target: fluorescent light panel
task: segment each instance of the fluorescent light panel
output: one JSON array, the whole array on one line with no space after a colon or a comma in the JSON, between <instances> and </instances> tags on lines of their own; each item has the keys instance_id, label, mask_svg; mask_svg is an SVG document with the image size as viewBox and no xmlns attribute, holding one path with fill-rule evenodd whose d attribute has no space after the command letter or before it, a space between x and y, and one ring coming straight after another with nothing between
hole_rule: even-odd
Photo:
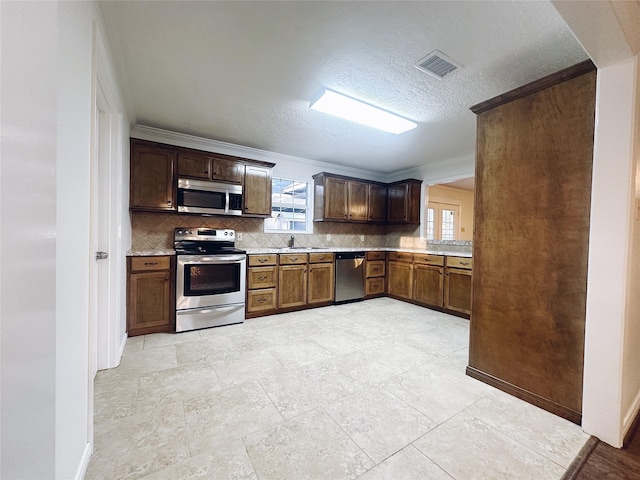
<instances>
[{"instance_id":1,"label":"fluorescent light panel","mask_svg":"<svg viewBox=\"0 0 640 480\"><path fill-rule=\"evenodd\" d=\"M364 125L395 134L399 134L407 131L416 128L417 124L393 114L349 97L343 95L331 90L325 89L321 95L316 100L311 102L310 108L319 111Z\"/></svg>"}]
</instances>

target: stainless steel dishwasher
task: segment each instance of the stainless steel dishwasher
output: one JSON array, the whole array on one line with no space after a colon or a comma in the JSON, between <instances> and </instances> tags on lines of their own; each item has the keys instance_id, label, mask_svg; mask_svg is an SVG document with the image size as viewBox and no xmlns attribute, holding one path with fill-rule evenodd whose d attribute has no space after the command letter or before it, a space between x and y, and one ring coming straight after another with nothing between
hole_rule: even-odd
<instances>
[{"instance_id":1,"label":"stainless steel dishwasher","mask_svg":"<svg viewBox=\"0 0 640 480\"><path fill-rule=\"evenodd\" d=\"M347 253L337 253L335 264L335 302L344 302L358 300L364 298L364 264L365 252L349 252Z\"/></svg>"}]
</instances>

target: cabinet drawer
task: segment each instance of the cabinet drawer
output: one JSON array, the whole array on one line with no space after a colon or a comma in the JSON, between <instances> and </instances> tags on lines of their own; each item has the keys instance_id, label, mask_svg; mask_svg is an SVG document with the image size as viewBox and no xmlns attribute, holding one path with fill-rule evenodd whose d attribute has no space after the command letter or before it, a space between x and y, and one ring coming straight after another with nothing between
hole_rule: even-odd
<instances>
[{"instance_id":1,"label":"cabinet drawer","mask_svg":"<svg viewBox=\"0 0 640 480\"><path fill-rule=\"evenodd\" d=\"M248 277L247 279L248 289L257 289L274 287L276 286L277 270L277 266L267 266L265 267L250 267L248 270Z\"/></svg>"},{"instance_id":2,"label":"cabinet drawer","mask_svg":"<svg viewBox=\"0 0 640 480\"><path fill-rule=\"evenodd\" d=\"M334 261L334 254L332 253L310 253L308 259L309 263L333 263Z\"/></svg>"},{"instance_id":3,"label":"cabinet drawer","mask_svg":"<svg viewBox=\"0 0 640 480\"><path fill-rule=\"evenodd\" d=\"M439 266L444 266L444 261L445 257L441 255L421 254L413 254L414 263L418 263Z\"/></svg>"},{"instance_id":4,"label":"cabinet drawer","mask_svg":"<svg viewBox=\"0 0 640 480\"><path fill-rule=\"evenodd\" d=\"M412 262L413 257L413 253L399 252L390 252L389 255L389 260L392 261L408 262Z\"/></svg>"},{"instance_id":5,"label":"cabinet drawer","mask_svg":"<svg viewBox=\"0 0 640 480\"><path fill-rule=\"evenodd\" d=\"M379 277L385 275L385 262L381 260L377 260L375 261L367 261L365 270L367 278L372 277Z\"/></svg>"},{"instance_id":6,"label":"cabinet drawer","mask_svg":"<svg viewBox=\"0 0 640 480\"><path fill-rule=\"evenodd\" d=\"M447 267L453 267L465 269L472 269L473 262L472 258L464 257L460 257L448 256L446 261Z\"/></svg>"},{"instance_id":7,"label":"cabinet drawer","mask_svg":"<svg viewBox=\"0 0 640 480\"><path fill-rule=\"evenodd\" d=\"M370 251L366 252L366 259L369 260L385 260L386 256L386 252L382 251Z\"/></svg>"},{"instance_id":8,"label":"cabinet drawer","mask_svg":"<svg viewBox=\"0 0 640 480\"><path fill-rule=\"evenodd\" d=\"M275 288L268 288L266 289L252 290L247 292L247 312L255 312L276 309L276 301L277 297Z\"/></svg>"},{"instance_id":9,"label":"cabinet drawer","mask_svg":"<svg viewBox=\"0 0 640 480\"><path fill-rule=\"evenodd\" d=\"M276 265L277 261L277 254L265 254L263 255L249 255L248 260L248 266L257 266Z\"/></svg>"},{"instance_id":10,"label":"cabinet drawer","mask_svg":"<svg viewBox=\"0 0 640 480\"><path fill-rule=\"evenodd\" d=\"M304 264L306 264L308 260L308 255L305 253L301 254L279 254L279 261L280 265Z\"/></svg>"},{"instance_id":11,"label":"cabinet drawer","mask_svg":"<svg viewBox=\"0 0 640 480\"><path fill-rule=\"evenodd\" d=\"M166 256L150 256L144 257L139 256L135 257L131 257L131 271L145 271L170 270L170 257Z\"/></svg>"},{"instance_id":12,"label":"cabinet drawer","mask_svg":"<svg viewBox=\"0 0 640 480\"><path fill-rule=\"evenodd\" d=\"M365 295L383 294L385 291L385 280L383 276L378 278L370 278L366 279L365 290Z\"/></svg>"}]
</instances>

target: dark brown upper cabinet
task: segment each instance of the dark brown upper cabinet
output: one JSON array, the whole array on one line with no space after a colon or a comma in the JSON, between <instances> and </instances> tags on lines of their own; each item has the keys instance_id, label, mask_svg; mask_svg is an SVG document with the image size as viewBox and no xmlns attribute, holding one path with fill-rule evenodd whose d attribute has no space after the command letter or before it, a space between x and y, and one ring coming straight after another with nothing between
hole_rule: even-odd
<instances>
[{"instance_id":1,"label":"dark brown upper cabinet","mask_svg":"<svg viewBox=\"0 0 640 480\"><path fill-rule=\"evenodd\" d=\"M315 205L314 210L314 221L326 221L364 223L384 223L391 220L387 215L387 196L388 188L387 184L322 172L313 176ZM408 180L410 187L401 190L403 213L392 223L419 223L420 180ZM417 191L416 199L405 199L404 194L415 195ZM413 183L417 183L417 188L413 188ZM408 207L404 208L405 202Z\"/></svg>"},{"instance_id":2,"label":"dark brown upper cabinet","mask_svg":"<svg viewBox=\"0 0 640 480\"><path fill-rule=\"evenodd\" d=\"M271 213L272 170L275 164L214 153L201 151L137 139L131 139L130 209L136 211L148 211L177 212L176 194L178 177L225 182L243 185L243 214L247 216L260 217L268 217Z\"/></svg>"},{"instance_id":3,"label":"dark brown upper cabinet","mask_svg":"<svg viewBox=\"0 0 640 480\"><path fill-rule=\"evenodd\" d=\"M135 210L158 211L176 211L176 185L174 179L176 156L175 150L161 145L132 139L130 158L131 162L130 179L130 208Z\"/></svg>"},{"instance_id":4,"label":"dark brown upper cabinet","mask_svg":"<svg viewBox=\"0 0 640 480\"><path fill-rule=\"evenodd\" d=\"M387 185L387 222L397 224L420 224L420 199L421 181L413 179L408 179L401 181L392 183Z\"/></svg>"}]
</instances>

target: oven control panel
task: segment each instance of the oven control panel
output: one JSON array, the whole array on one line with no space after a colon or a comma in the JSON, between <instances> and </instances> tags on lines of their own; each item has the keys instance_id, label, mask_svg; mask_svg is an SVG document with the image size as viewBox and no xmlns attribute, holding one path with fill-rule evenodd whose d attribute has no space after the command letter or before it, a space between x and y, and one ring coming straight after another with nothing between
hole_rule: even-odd
<instances>
[{"instance_id":1,"label":"oven control panel","mask_svg":"<svg viewBox=\"0 0 640 480\"><path fill-rule=\"evenodd\" d=\"M235 237L235 231L228 229L189 228L183 228L176 228L174 234L174 240L177 241L189 240L208 241L216 242L217 241L234 241Z\"/></svg>"}]
</instances>

